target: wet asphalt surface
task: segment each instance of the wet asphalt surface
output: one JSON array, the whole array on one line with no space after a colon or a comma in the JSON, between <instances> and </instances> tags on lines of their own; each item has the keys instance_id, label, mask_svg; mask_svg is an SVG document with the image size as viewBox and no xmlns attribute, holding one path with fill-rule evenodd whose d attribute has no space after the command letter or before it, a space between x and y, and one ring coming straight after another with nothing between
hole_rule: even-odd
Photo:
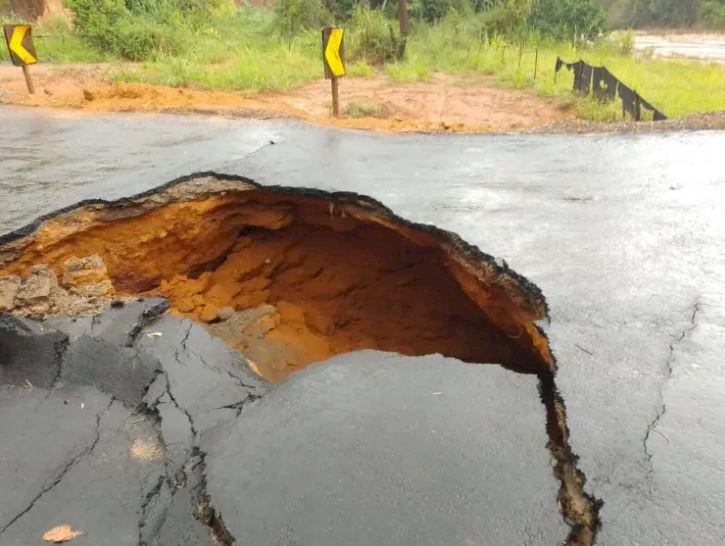
<instances>
[{"instance_id":1,"label":"wet asphalt surface","mask_svg":"<svg viewBox=\"0 0 725 546\"><path fill-rule=\"evenodd\" d=\"M313 127L294 123L131 115L93 116L2 108L3 130L0 134L0 232L17 228L41 214L90 197L115 198L143 191L183 174L203 170L242 174L261 183L356 191L377 198L404 217L454 231L538 284L551 306L551 322L544 326L559 364L558 385L567 407L572 447L587 478L586 490L604 502L598 545L721 544L725 535L725 178L725 132L664 135L530 136L383 136ZM194 438L181 445L206 447L213 455L206 464L209 494L218 501L228 527L255 544L396 544L441 543L440 530L452 544L558 544L567 534L556 508L556 482L551 472L535 380L492 367L469 367L450 373L434 359L400 359L365 353L341 357L349 368L334 364L308 369L236 417L231 409L207 408L191 393L180 405L194 422ZM79 441L57 446L55 435L69 436L52 404L61 404L51 390L35 414L58 418L58 425L28 426L27 413L10 394L0 413L2 437L25 438L13 448L3 441L0 491L25 491L0 498L0 529L53 480L55 470L34 459L39 475L29 481L17 477L24 453L50 443L62 469L79 445L92 445L98 428L76 419ZM0 544L18 544L59 522L38 510L53 498L41 494L41 501L0 535ZM107 402L109 394L98 388L87 394L93 413L115 430L130 426L127 405ZM132 501L112 497L128 509L126 543L113 535L111 544L137 544L138 511L147 518L136 485ZM140 338L144 345L166 339L168 350L139 347L160 361L169 382L179 368L169 358L179 324L161 338ZM299 471L276 476L272 493L247 469L232 470L237 442L242 460L264 472L291 466ZM320 441L295 449L285 441L301 437L302 429L293 423L295 399L310 416L308 433ZM164 536L196 536L183 512L170 511ZM443 423L450 450L441 450L434 435L420 430L421 414L431 423ZM94 461L81 456L71 469L85 484L104 484L81 466ZM330 417L348 409L354 399L359 428ZM360 495L349 499L334 478L350 476ZM123 450L109 445L107 453L118 453L128 481L140 471L122 457ZM389 372L366 377L368 363L389 358ZM370 424L404 406L397 420L376 430ZM432 406L442 392L459 388L460 399ZM369 388L358 390L338 375L371 381ZM325 385L336 381L349 391L326 397ZM240 513L240 491L248 491L255 505ZM61 497L71 511L81 492L69 490ZM385 507L402 515L394 529L383 515ZM227 432L222 439L202 433L220 423ZM324 483L325 502L306 493ZM192 484L175 494L194 496L201 486ZM393 384L422 394L397 396ZM412 496L401 494L412 482L421 486ZM86 527L101 530L110 528L90 518ZM195 453L190 446L179 465L189 464ZM419 505L409 499L428 494L430 502ZM411 375L410 360L427 372ZM212 341L199 340L198 351L206 351ZM264 441L244 443L241 438L257 435ZM371 518L359 525L360 509ZM283 506L278 514L264 506ZM70 388L90 388L70 381ZM97 498L112 501L102 490Z\"/></svg>"}]
</instances>

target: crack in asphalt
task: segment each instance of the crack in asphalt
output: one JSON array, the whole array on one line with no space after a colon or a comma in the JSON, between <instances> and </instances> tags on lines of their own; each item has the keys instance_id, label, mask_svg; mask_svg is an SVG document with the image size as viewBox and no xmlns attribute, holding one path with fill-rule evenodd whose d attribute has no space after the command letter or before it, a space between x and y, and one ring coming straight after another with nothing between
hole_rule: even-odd
<instances>
[{"instance_id":1,"label":"crack in asphalt","mask_svg":"<svg viewBox=\"0 0 725 546\"><path fill-rule=\"evenodd\" d=\"M148 542L143 535L143 531L146 526L148 515L149 517L148 509L152 501L160 495L163 485L168 479L168 475L165 473L160 475L153 487L148 491L142 499L139 509L140 516L138 534L139 532L138 542L139 546L147 546Z\"/></svg>"},{"instance_id":2,"label":"crack in asphalt","mask_svg":"<svg viewBox=\"0 0 725 546\"><path fill-rule=\"evenodd\" d=\"M99 441L101 436L100 425L103 416L108 412L115 401L112 396L107 406L100 412L96 415L96 435L92 442L79 453L70 459L53 479L50 484L45 485L42 489L31 501L26 508L17 514L5 525L0 530L0 534L2 534L32 509L39 500L46 494L58 486L68 472L81 460L92 453Z\"/></svg>"},{"instance_id":3,"label":"crack in asphalt","mask_svg":"<svg viewBox=\"0 0 725 546\"><path fill-rule=\"evenodd\" d=\"M236 410L236 417L239 417L245 406L263 398L263 395L258 395L250 392L245 399L235 403L229 404L216 408L217 410L224 409L232 409Z\"/></svg>"},{"instance_id":4,"label":"crack in asphalt","mask_svg":"<svg viewBox=\"0 0 725 546\"><path fill-rule=\"evenodd\" d=\"M557 388L553 374L539 375L539 391L541 400L546 410L546 427L549 438L547 446L554 461L553 470L555 478L561 483L557 497L559 509L564 521L571 529L564 543L567 546L592 546L601 527L601 520L599 514L604 502L585 491L586 475L578 467L579 458L573 451L569 439L570 432L567 424L566 405Z\"/></svg>"},{"instance_id":5,"label":"crack in asphalt","mask_svg":"<svg viewBox=\"0 0 725 546\"><path fill-rule=\"evenodd\" d=\"M46 393L41 402L45 402L52 394L62 374L63 364L63 358L70 344L70 338L66 334L62 339L56 342L54 346L56 372Z\"/></svg>"},{"instance_id":6,"label":"crack in asphalt","mask_svg":"<svg viewBox=\"0 0 725 546\"><path fill-rule=\"evenodd\" d=\"M222 516L214 508L210 496L207 489L206 470L206 459L207 453L203 451L196 446L194 456L199 457L198 466L201 478L195 490L194 499L195 517L205 525L210 531L216 544L220 546L230 546L236 542L235 538L228 529L224 523Z\"/></svg>"},{"instance_id":7,"label":"crack in asphalt","mask_svg":"<svg viewBox=\"0 0 725 546\"><path fill-rule=\"evenodd\" d=\"M136 342L138 337L145 327L151 323L168 310L169 304L167 300L162 300L151 307L143 311L139 317L136 323L129 333L128 338L127 347L133 347Z\"/></svg>"},{"instance_id":8,"label":"crack in asphalt","mask_svg":"<svg viewBox=\"0 0 725 546\"><path fill-rule=\"evenodd\" d=\"M659 394L660 406L654 417L647 426L642 445L642 450L646 459L646 463L648 467L646 477L648 480L654 471L652 460L653 454L649 451L648 444L651 435L655 430L659 423L666 413L667 409L664 396L664 389L667 382L672 378L673 370L672 363L676 347L680 345L685 339L697 326L697 316L701 309L702 303L698 297L693 304L689 327L683 329L680 333L669 346L669 352L663 366L664 370L664 378L660 385Z\"/></svg>"},{"instance_id":9,"label":"crack in asphalt","mask_svg":"<svg viewBox=\"0 0 725 546\"><path fill-rule=\"evenodd\" d=\"M191 321L189 321L189 325L185 333L185 335L180 344L184 352L188 352L187 343L192 327L193 329L194 323ZM179 358L179 350L178 347L175 351L175 358L180 364L184 365ZM168 375L167 378L168 380Z\"/></svg>"},{"instance_id":10,"label":"crack in asphalt","mask_svg":"<svg viewBox=\"0 0 725 546\"><path fill-rule=\"evenodd\" d=\"M205 459L207 455L198 444L199 435L191 413L177 400L172 391L168 371L162 368L160 372L165 378L165 391L171 403L182 413L186 416L192 436L192 444L179 471L183 476L182 482L187 484L190 472L199 472L201 476L200 482L191 490L193 502L192 512L197 519L208 528L216 543L222 546L229 546L236 541L224 524L220 514L214 509L211 497L208 492L205 473L206 469ZM139 546L145 546L146 542L141 535L146 519L148 506L161 492L164 482L171 479L166 466L167 472L160 477L156 485L146 496L141 507L141 518L139 522ZM225 407L237 410L236 417L240 415L243 408L246 404L260 398L260 396L250 392L244 400ZM191 321L180 344L184 352L202 358L197 352L189 350L186 343L195 324ZM175 359L180 365L187 366L181 359L178 348L174 354ZM171 495L172 501L177 491L173 489ZM197 462L188 468L196 457ZM157 400L154 407L151 411L156 411ZM203 365L208 366L204 361ZM164 419L159 416L159 420Z\"/></svg>"}]
</instances>

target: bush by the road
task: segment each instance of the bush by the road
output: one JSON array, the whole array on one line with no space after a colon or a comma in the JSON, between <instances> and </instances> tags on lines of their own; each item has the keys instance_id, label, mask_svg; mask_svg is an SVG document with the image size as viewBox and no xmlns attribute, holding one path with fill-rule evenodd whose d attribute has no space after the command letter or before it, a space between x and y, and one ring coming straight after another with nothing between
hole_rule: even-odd
<instances>
[{"instance_id":1,"label":"bush by the road","mask_svg":"<svg viewBox=\"0 0 725 546\"><path fill-rule=\"evenodd\" d=\"M725 0L597 0L598 4L605 10L613 24L620 27L665 27L682 28L694 26L725 29Z\"/></svg>"},{"instance_id":2,"label":"bush by the road","mask_svg":"<svg viewBox=\"0 0 725 546\"><path fill-rule=\"evenodd\" d=\"M161 0L152 2L141 0L66 0L66 4L73 14L74 25L80 36L99 51L126 59L135 61L147 59L157 54L173 54L181 52L196 28L204 23L217 2L204 2L200 0Z\"/></svg>"},{"instance_id":3,"label":"bush by the road","mask_svg":"<svg viewBox=\"0 0 725 546\"><path fill-rule=\"evenodd\" d=\"M452 74L463 83L484 74L507 86L534 89L537 93L570 103L587 119L615 119L622 115L617 107L571 97L571 75L563 72L554 83L553 65L557 55L573 61L582 58L592 65L604 65L670 117L725 109L725 69L721 66L689 61L636 58L631 55L632 34L626 32L598 40L594 31L599 23L590 25L587 30L578 26L576 11L557 16L556 0L540 0L538 23L534 24L525 0L482 0L449 11L433 24L414 19L403 61L396 61L400 44L397 24L388 1L385 11L359 5L344 26L349 76L383 74L396 81L425 81L438 72ZM36 46L42 61L76 62L133 59L145 62L115 71L113 78L118 81L138 81L166 85L255 92L288 90L322 77L319 25L331 16L323 0L284 0L288 15L297 13L297 24L280 25L280 12L237 7L231 1L173 0L68 0L76 15L75 29L59 18L36 24ZM311 13L293 6L313 6L321 12L309 19ZM557 21L558 27L545 30L545 22ZM5 49L0 47L0 58L8 58ZM538 49L537 78L533 73ZM586 13L585 2L576 4Z\"/></svg>"}]
</instances>

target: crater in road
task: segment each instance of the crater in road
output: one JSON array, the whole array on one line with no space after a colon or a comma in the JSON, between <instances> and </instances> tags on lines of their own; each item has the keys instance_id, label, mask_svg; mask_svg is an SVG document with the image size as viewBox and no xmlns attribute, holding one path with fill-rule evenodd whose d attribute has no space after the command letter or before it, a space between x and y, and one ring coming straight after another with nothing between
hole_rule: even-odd
<instances>
[{"instance_id":1,"label":"crater in road","mask_svg":"<svg viewBox=\"0 0 725 546\"><path fill-rule=\"evenodd\" d=\"M571 530L567 544L592 544L599 526L599 502L584 491L584 480L569 444L565 407L555 388L555 363L546 338L535 322L547 318L546 302L536 286L447 231L405 221L374 200L356 194L261 186L242 178L203 173L177 180L144 194L113 202L87 201L43 218L27 227L0 238L0 310L40 320L55 315L86 316L139 297L168 299L170 314L191 319L244 355L252 369L264 378L275 383L311 363L360 349L375 349L414 356L438 353L469 363L497 363L514 372L538 375L555 475L561 484L557 503ZM225 544L234 540L211 508L195 514ZM18 347L0 338L0 354L16 362ZM116 386L103 386L102 372L93 384L117 397ZM143 375L140 393L150 388L154 374ZM198 490L195 498L211 506L214 500ZM134 328L139 331L156 313L147 313ZM196 445L196 457L204 458Z\"/></svg>"}]
</instances>

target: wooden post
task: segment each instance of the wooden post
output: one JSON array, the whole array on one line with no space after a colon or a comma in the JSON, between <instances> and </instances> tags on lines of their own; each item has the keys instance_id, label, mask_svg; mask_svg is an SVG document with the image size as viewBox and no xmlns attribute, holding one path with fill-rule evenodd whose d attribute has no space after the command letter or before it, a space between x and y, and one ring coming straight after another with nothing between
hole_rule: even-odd
<instances>
[{"instance_id":1,"label":"wooden post","mask_svg":"<svg viewBox=\"0 0 725 546\"><path fill-rule=\"evenodd\" d=\"M635 97L634 96L634 101L635 115L634 117L637 122L641 121L641 108L640 97L636 91L635 89L634 93Z\"/></svg>"},{"instance_id":2,"label":"wooden post","mask_svg":"<svg viewBox=\"0 0 725 546\"><path fill-rule=\"evenodd\" d=\"M535 81L537 77L538 65L538 59L539 51L538 46L535 51L535 59L534 75L533 77Z\"/></svg>"},{"instance_id":3,"label":"wooden post","mask_svg":"<svg viewBox=\"0 0 725 546\"><path fill-rule=\"evenodd\" d=\"M339 81L337 77L332 77L331 80L332 104L332 111L334 117L339 117Z\"/></svg>"},{"instance_id":4,"label":"wooden post","mask_svg":"<svg viewBox=\"0 0 725 546\"><path fill-rule=\"evenodd\" d=\"M35 92L33 83L29 69L28 65L24 64L22 66L22 70L24 75L27 87L29 94L34 94Z\"/></svg>"}]
</instances>

